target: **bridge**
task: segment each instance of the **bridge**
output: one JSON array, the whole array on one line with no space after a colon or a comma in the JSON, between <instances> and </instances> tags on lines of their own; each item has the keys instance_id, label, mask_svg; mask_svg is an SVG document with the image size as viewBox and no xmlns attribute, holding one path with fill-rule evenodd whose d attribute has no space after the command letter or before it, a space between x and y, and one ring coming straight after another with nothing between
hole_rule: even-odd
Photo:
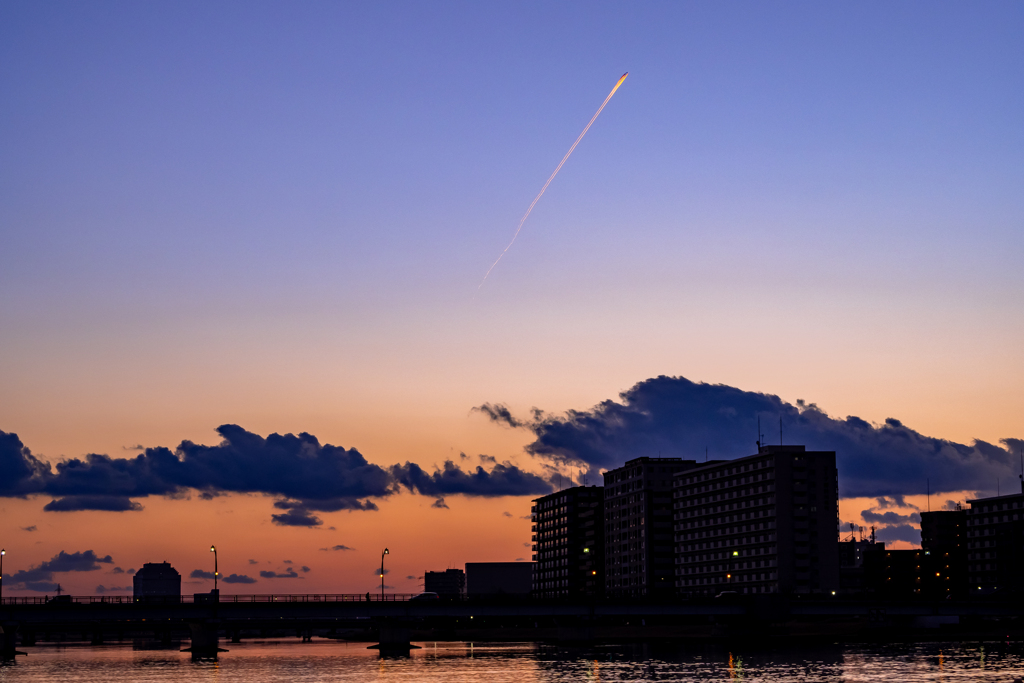
<instances>
[{"instance_id":1,"label":"bridge","mask_svg":"<svg viewBox=\"0 0 1024 683\"><path fill-rule=\"evenodd\" d=\"M881 600L759 595L729 595L718 599L620 600L542 600L523 597L497 596L455 600L426 600L411 594L308 594L215 596L200 594L178 598L135 600L129 596L7 597L0 604L0 657L10 659L17 653L18 639L23 649L38 641L80 637L97 644L113 638L143 638L168 643L189 638L193 657L216 657L222 637L231 641L274 634L289 634L310 641L313 637L375 639L382 650L409 650L413 634L429 640L456 640L459 633L493 633L490 639L586 641L607 638L740 636L769 631L782 634L779 624L810 623L816 631L839 624L858 630L898 627L902 629L956 626L963 620L977 624L999 625L1000 630L1024 617L1024 604L1018 600L960 602L944 600L885 601Z\"/></svg>"}]
</instances>

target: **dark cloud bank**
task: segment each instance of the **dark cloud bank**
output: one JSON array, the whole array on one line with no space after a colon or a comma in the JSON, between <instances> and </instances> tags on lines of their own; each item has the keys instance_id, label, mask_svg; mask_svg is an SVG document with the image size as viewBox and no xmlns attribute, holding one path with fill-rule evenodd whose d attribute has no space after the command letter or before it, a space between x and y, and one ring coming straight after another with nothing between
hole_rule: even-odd
<instances>
[{"instance_id":1,"label":"dark cloud bank","mask_svg":"<svg viewBox=\"0 0 1024 683\"><path fill-rule=\"evenodd\" d=\"M376 501L404 490L436 498L456 494L475 496L539 495L552 490L544 479L508 463L493 462L489 471L479 466L469 472L450 461L431 473L411 461L385 468L368 462L359 451L321 443L308 433L260 436L235 425L223 425L217 429L223 441L214 447L183 440L175 450L162 447L148 448L138 456L126 459L94 454L62 461L53 466L36 458L15 434L0 432L0 497L53 496L43 509L53 512L99 510L123 512L142 509L136 499L154 495L181 496L194 489L206 497L227 493L259 493L278 497L272 519L278 525L309 527L323 524L316 513L344 510L377 510Z\"/></svg>"},{"instance_id":2,"label":"dark cloud bank","mask_svg":"<svg viewBox=\"0 0 1024 683\"><path fill-rule=\"evenodd\" d=\"M526 451L547 461L588 468L594 482L600 469L617 467L630 457L663 455L703 461L706 447L712 459L730 459L756 453L758 418L767 444L779 444L779 420L781 416L784 442L805 445L811 450L834 450L837 454L841 497L925 494L929 477L932 493L971 490L994 493L1000 477L1006 486L1017 481L1020 464L1018 452L1024 441L1008 438L1001 441L1002 447L981 441L968 445L927 437L891 418L876 426L858 417L832 418L812 403L790 404L773 395L743 391L733 387L692 382L684 378L662 376L641 382L621 394L619 401L607 400L588 411L571 411L564 416L551 416L535 410L529 419L516 419L505 406L486 404L476 409L493 421L508 427L530 429L536 437Z\"/></svg>"},{"instance_id":3,"label":"dark cloud bank","mask_svg":"<svg viewBox=\"0 0 1024 683\"><path fill-rule=\"evenodd\" d=\"M970 490L993 494L1000 477L1007 485L1016 478L1022 440L1006 438L996 445L976 440L971 446L925 436L891 418L876 426L858 417L832 418L812 403L789 404L776 396L664 376L644 381L589 410L555 416L536 409L526 418L517 418L503 404L486 404L474 409L504 427L530 430L536 438L525 449L550 471L557 464L582 468L593 482L600 482L600 469L617 467L630 457L663 455L702 460L707 447L712 459L729 459L755 453L758 418L767 443L778 443L778 418L782 417L784 441L837 452L842 497L923 494L929 477L933 493ZM148 448L136 457L123 459L96 454L65 460L53 466L35 457L15 434L0 432L0 497L51 496L44 509L55 513L84 510L130 511L142 509L138 499L150 496L182 496L195 489L203 498L229 493L255 493L275 496L273 522L283 526L315 527L323 524L317 513L344 510L376 510L378 501L404 490L436 499L431 507L446 508L445 496L461 494L471 496L542 495L551 491L549 480L484 455L475 469L449 460L431 471L413 462L383 467L368 462L359 451L321 443L309 433L260 436L233 424L217 428L223 441L211 447L183 440L176 448Z\"/></svg>"}]
</instances>

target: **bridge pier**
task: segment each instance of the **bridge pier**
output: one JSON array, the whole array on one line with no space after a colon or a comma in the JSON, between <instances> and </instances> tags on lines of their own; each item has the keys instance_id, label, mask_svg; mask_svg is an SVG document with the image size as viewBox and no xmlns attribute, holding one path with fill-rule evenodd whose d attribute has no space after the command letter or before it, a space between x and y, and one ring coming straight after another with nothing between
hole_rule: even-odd
<instances>
[{"instance_id":1,"label":"bridge pier","mask_svg":"<svg viewBox=\"0 0 1024 683\"><path fill-rule=\"evenodd\" d=\"M196 622L190 622L191 640L190 647L182 650L184 652L190 652L193 660L212 659L217 659L218 653L228 651L219 647L219 620L207 620Z\"/></svg>"},{"instance_id":2,"label":"bridge pier","mask_svg":"<svg viewBox=\"0 0 1024 683\"><path fill-rule=\"evenodd\" d=\"M412 645L410 641L410 630L406 623L395 620L381 620L379 628L378 644L370 646L366 649L376 649L382 654L406 654L412 649L420 649L419 646Z\"/></svg>"},{"instance_id":3,"label":"bridge pier","mask_svg":"<svg viewBox=\"0 0 1024 683\"><path fill-rule=\"evenodd\" d=\"M17 650L15 646L19 624L12 622L4 622L0 627L0 661L13 661L17 655L25 655L26 653Z\"/></svg>"}]
</instances>

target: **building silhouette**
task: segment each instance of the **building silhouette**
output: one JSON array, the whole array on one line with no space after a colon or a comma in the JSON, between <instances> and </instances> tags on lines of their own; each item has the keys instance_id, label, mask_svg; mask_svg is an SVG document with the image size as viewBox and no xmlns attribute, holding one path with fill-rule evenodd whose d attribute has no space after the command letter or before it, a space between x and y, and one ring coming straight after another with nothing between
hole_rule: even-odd
<instances>
[{"instance_id":1,"label":"building silhouette","mask_svg":"<svg viewBox=\"0 0 1024 683\"><path fill-rule=\"evenodd\" d=\"M967 596L967 511L962 509L958 505L956 509L921 513L922 548L927 572L922 581L922 592L927 595L939 598L951 597L958 598Z\"/></svg>"},{"instance_id":2,"label":"building silhouette","mask_svg":"<svg viewBox=\"0 0 1024 683\"><path fill-rule=\"evenodd\" d=\"M971 506L967 513L967 569L969 594L973 596L1020 591L1024 588L1024 517L1024 493L972 500L967 501Z\"/></svg>"},{"instance_id":3,"label":"building silhouette","mask_svg":"<svg viewBox=\"0 0 1024 683\"><path fill-rule=\"evenodd\" d=\"M802 445L785 446L760 446L758 454L730 461L709 463L682 472L675 477L674 504L676 556L676 588L683 593L712 595L727 591L742 593L830 593L839 589L838 526L838 491L835 452L809 452Z\"/></svg>"},{"instance_id":4,"label":"building silhouette","mask_svg":"<svg viewBox=\"0 0 1024 683\"><path fill-rule=\"evenodd\" d=\"M673 479L678 473L696 466L696 461L673 458L641 457L627 461L622 467L604 473L605 577L605 594L614 597L630 597L668 595L674 593L672 494Z\"/></svg>"},{"instance_id":5,"label":"building silhouette","mask_svg":"<svg viewBox=\"0 0 1024 683\"><path fill-rule=\"evenodd\" d=\"M923 595L923 580L928 570L924 551L916 549L886 549L883 543L864 552L865 592L874 595L887 598L908 598Z\"/></svg>"},{"instance_id":6,"label":"building silhouette","mask_svg":"<svg viewBox=\"0 0 1024 683\"><path fill-rule=\"evenodd\" d=\"M138 570L133 578L133 600L142 601L149 599L172 600L180 600L181 592L181 576L167 561L160 563L146 563Z\"/></svg>"},{"instance_id":7,"label":"building silhouette","mask_svg":"<svg viewBox=\"0 0 1024 683\"><path fill-rule=\"evenodd\" d=\"M871 533L867 539L863 538L863 529L860 529L862 536L857 539L855 525L851 524L852 531L848 538L842 540L838 545L840 572L840 591L847 593L857 593L862 592L866 589L865 572L865 556L872 551L884 551L884 543L875 541L875 529L871 526Z\"/></svg>"},{"instance_id":8,"label":"building silhouette","mask_svg":"<svg viewBox=\"0 0 1024 683\"><path fill-rule=\"evenodd\" d=\"M464 571L460 569L447 569L443 571L425 571L424 578L424 591L436 593L441 596L461 597L466 591L466 576Z\"/></svg>"},{"instance_id":9,"label":"building silhouette","mask_svg":"<svg viewBox=\"0 0 1024 683\"><path fill-rule=\"evenodd\" d=\"M527 595L531 593L535 562L482 562L482 563L465 563L466 589L468 595L472 596L506 594L515 595Z\"/></svg>"},{"instance_id":10,"label":"building silhouette","mask_svg":"<svg viewBox=\"0 0 1024 683\"><path fill-rule=\"evenodd\" d=\"M532 592L535 596L547 598L573 596L599 596L604 592L604 488L596 486L569 488L534 500L531 511L535 568L533 578Z\"/></svg>"}]
</instances>

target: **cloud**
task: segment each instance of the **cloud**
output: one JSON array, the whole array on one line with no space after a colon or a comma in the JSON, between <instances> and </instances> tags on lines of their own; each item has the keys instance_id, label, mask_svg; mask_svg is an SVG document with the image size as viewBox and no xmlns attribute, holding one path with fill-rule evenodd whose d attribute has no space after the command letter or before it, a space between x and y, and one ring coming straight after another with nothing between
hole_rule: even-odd
<instances>
[{"instance_id":1,"label":"cloud","mask_svg":"<svg viewBox=\"0 0 1024 683\"><path fill-rule=\"evenodd\" d=\"M50 559L39 564L27 570L20 570L12 575L5 576L5 583L13 587L40 592L51 592L56 590L57 585L54 581L54 574L69 572L86 572L99 570L101 564L114 564L111 556L100 557L92 550L70 553L61 551Z\"/></svg>"},{"instance_id":2,"label":"cloud","mask_svg":"<svg viewBox=\"0 0 1024 683\"><path fill-rule=\"evenodd\" d=\"M303 565L300 569L303 573L307 573L311 571L311 568L307 566Z\"/></svg>"},{"instance_id":3,"label":"cloud","mask_svg":"<svg viewBox=\"0 0 1024 683\"><path fill-rule=\"evenodd\" d=\"M124 570L120 567L114 567L111 571L110 573L115 574L120 574L124 573Z\"/></svg>"},{"instance_id":4,"label":"cloud","mask_svg":"<svg viewBox=\"0 0 1024 683\"><path fill-rule=\"evenodd\" d=\"M895 525L913 523L920 524L921 518L917 512L905 515L890 511L879 513L872 510L866 510L861 513L862 518L869 524L878 524Z\"/></svg>"},{"instance_id":5,"label":"cloud","mask_svg":"<svg viewBox=\"0 0 1024 683\"><path fill-rule=\"evenodd\" d=\"M37 526L35 525L25 527L21 527L22 530L28 532L33 532L37 531Z\"/></svg>"},{"instance_id":6,"label":"cloud","mask_svg":"<svg viewBox=\"0 0 1024 683\"><path fill-rule=\"evenodd\" d=\"M214 447L182 441L174 451L164 447L148 448L134 458L116 458L98 454L64 460L53 467L35 458L14 434L0 432L0 497L45 494L61 497L45 507L53 512L92 509L122 511L139 509L128 499L153 495L176 496L194 489L207 496L228 493L263 493L282 497L293 511L274 521L290 526L306 514L305 525L312 521L305 511L362 510L377 508L369 499L386 497L394 493L394 483L387 470L369 462L356 450L321 444L308 433L260 436L228 423L216 429L223 441Z\"/></svg>"},{"instance_id":7,"label":"cloud","mask_svg":"<svg viewBox=\"0 0 1024 683\"><path fill-rule=\"evenodd\" d=\"M125 572L129 575L134 575L136 574L136 570L133 568L126 571L128 572Z\"/></svg>"},{"instance_id":8,"label":"cloud","mask_svg":"<svg viewBox=\"0 0 1024 683\"><path fill-rule=\"evenodd\" d=\"M509 409L506 405L499 403L498 404L484 403L483 405L473 408L472 411L484 413L491 421L513 428L520 428L527 424L513 417Z\"/></svg>"},{"instance_id":9,"label":"cloud","mask_svg":"<svg viewBox=\"0 0 1024 683\"><path fill-rule=\"evenodd\" d=\"M397 482L411 491L430 496L441 497L451 494L459 494L484 497L538 495L551 492L551 485L538 475L527 472L508 462L498 463L489 471L480 466L467 472L450 460L446 460L443 467L429 474L415 463L407 462L403 465L392 466L390 471Z\"/></svg>"},{"instance_id":10,"label":"cloud","mask_svg":"<svg viewBox=\"0 0 1024 683\"><path fill-rule=\"evenodd\" d=\"M122 446L122 450L129 451L140 451L145 450L145 446L139 444L129 446Z\"/></svg>"},{"instance_id":11,"label":"cloud","mask_svg":"<svg viewBox=\"0 0 1024 683\"><path fill-rule=\"evenodd\" d=\"M249 559L247 564L254 565L258 564L258 561L254 559Z\"/></svg>"},{"instance_id":12,"label":"cloud","mask_svg":"<svg viewBox=\"0 0 1024 683\"><path fill-rule=\"evenodd\" d=\"M419 577L417 577L413 575L407 575L405 578L408 580L415 580Z\"/></svg>"},{"instance_id":13,"label":"cloud","mask_svg":"<svg viewBox=\"0 0 1024 683\"><path fill-rule=\"evenodd\" d=\"M505 511L501 513L504 517L511 518L513 517L512 513L508 512L509 511Z\"/></svg>"},{"instance_id":14,"label":"cloud","mask_svg":"<svg viewBox=\"0 0 1024 683\"><path fill-rule=\"evenodd\" d=\"M932 493L967 490L988 491L999 478L1016 478L1017 452L1024 440L1004 438L1001 447L977 439L971 446L925 436L891 418L877 426L857 417L833 418L816 405L799 400L793 405L771 394L750 392L724 385L696 383L681 377L662 376L642 381L620 395L618 400L607 400L586 411L573 410L560 417L538 413L524 426L536 437L525 450L553 465L588 466L590 476L599 476L600 469L619 467L626 459L646 455L674 456L701 461L707 447L712 458L730 459L755 453L759 418L768 443L778 443L768 425L777 425L781 416L785 442L807 445L807 449L836 451L841 495L847 497L899 496L924 493L930 476ZM499 411L489 410L479 409L497 423L509 425Z\"/></svg>"},{"instance_id":15,"label":"cloud","mask_svg":"<svg viewBox=\"0 0 1024 683\"><path fill-rule=\"evenodd\" d=\"M259 573L262 578L272 579L279 578L301 578L294 569L289 568L286 572L282 573L271 571L260 571Z\"/></svg>"},{"instance_id":16,"label":"cloud","mask_svg":"<svg viewBox=\"0 0 1024 683\"><path fill-rule=\"evenodd\" d=\"M878 541L890 542L897 541L904 541L913 544L919 545L921 542L921 532L919 528L907 524L885 527L876 531L876 537Z\"/></svg>"},{"instance_id":17,"label":"cloud","mask_svg":"<svg viewBox=\"0 0 1024 683\"><path fill-rule=\"evenodd\" d=\"M133 587L129 586L124 586L120 587L116 586L105 587L103 584L96 586L95 591L96 594L103 594L111 592L128 592L133 591Z\"/></svg>"},{"instance_id":18,"label":"cloud","mask_svg":"<svg viewBox=\"0 0 1024 683\"><path fill-rule=\"evenodd\" d=\"M50 469L48 465L35 458L28 448L24 446L16 434L0 432L0 496L22 496L38 492L45 481Z\"/></svg>"},{"instance_id":19,"label":"cloud","mask_svg":"<svg viewBox=\"0 0 1024 683\"><path fill-rule=\"evenodd\" d=\"M305 509L306 508L299 507L280 514L272 514L272 523L282 526L313 527L319 526L323 524L322 520ZM279 504L275 502L275 507Z\"/></svg>"},{"instance_id":20,"label":"cloud","mask_svg":"<svg viewBox=\"0 0 1024 683\"><path fill-rule=\"evenodd\" d=\"M382 572L380 567L377 567L372 570L373 574L379 577L381 573L382 573L386 575L390 573L390 569L385 568Z\"/></svg>"},{"instance_id":21,"label":"cloud","mask_svg":"<svg viewBox=\"0 0 1024 683\"><path fill-rule=\"evenodd\" d=\"M450 509L446 503L444 497L438 497L431 505L432 508L445 509Z\"/></svg>"},{"instance_id":22,"label":"cloud","mask_svg":"<svg viewBox=\"0 0 1024 683\"><path fill-rule=\"evenodd\" d=\"M289 559L286 559L282 561L286 564L293 564L293 561Z\"/></svg>"},{"instance_id":23,"label":"cloud","mask_svg":"<svg viewBox=\"0 0 1024 683\"><path fill-rule=\"evenodd\" d=\"M143 509L135 499L149 496L190 497L194 490L203 499L234 493L257 493L275 497L272 523L282 526L315 528L325 525L318 513L344 511L374 511L378 502L404 489L440 500L453 493L474 496L533 495L551 492L545 480L508 462L500 463L490 456L479 456L483 466L465 470L450 460L431 472L412 462L386 468L369 462L356 450L321 444L313 434L271 434L265 438L230 423L216 428L222 442L212 447L183 440L176 448L152 447L133 457L119 459L97 453L64 460L52 465L35 458L15 434L0 432L0 497L53 496L43 509L53 512L92 510L124 512Z\"/></svg>"},{"instance_id":24,"label":"cloud","mask_svg":"<svg viewBox=\"0 0 1024 683\"><path fill-rule=\"evenodd\" d=\"M142 505L123 496L79 495L52 500L43 507L44 511L53 512L71 512L88 510L121 512L128 511L139 511L143 509Z\"/></svg>"},{"instance_id":25,"label":"cloud","mask_svg":"<svg viewBox=\"0 0 1024 683\"><path fill-rule=\"evenodd\" d=\"M213 580L215 577L213 572L205 571L206 570L195 569L190 573L189 577L193 579L204 579Z\"/></svg>"},{"instance_id":26,"label":"cloud","mask_svg":"<svg viewBox=\"0 0 1024 683\"><path fill-rule=\"evenodd\" d=\"M351 551L355 550L354 548L344 545L339 544L332 547L319 548L322 551Z\"/></svg>"},{"instance_id":27,"label":"cloud","mask_svg":"<svg viewBox=\"0 0 1024 683\"><path fill-rule=\"evenodd\" d=\"M911 508L920 511L919 507L906 501L903 495L894 495L876 497L877 506L876 507L881 509L896 508Z\"/></svg>"},{"instance_id":28,"label":"cloud","mask_svg":"<svg viewBox=\"0 0 1024 683\"><path fill-rule=\"evenodd\" d=\"M223 583L232 584L251 584L256 583L257 579L244 575L233 574L220 578Z\"/></svg>"}]
</instances>

